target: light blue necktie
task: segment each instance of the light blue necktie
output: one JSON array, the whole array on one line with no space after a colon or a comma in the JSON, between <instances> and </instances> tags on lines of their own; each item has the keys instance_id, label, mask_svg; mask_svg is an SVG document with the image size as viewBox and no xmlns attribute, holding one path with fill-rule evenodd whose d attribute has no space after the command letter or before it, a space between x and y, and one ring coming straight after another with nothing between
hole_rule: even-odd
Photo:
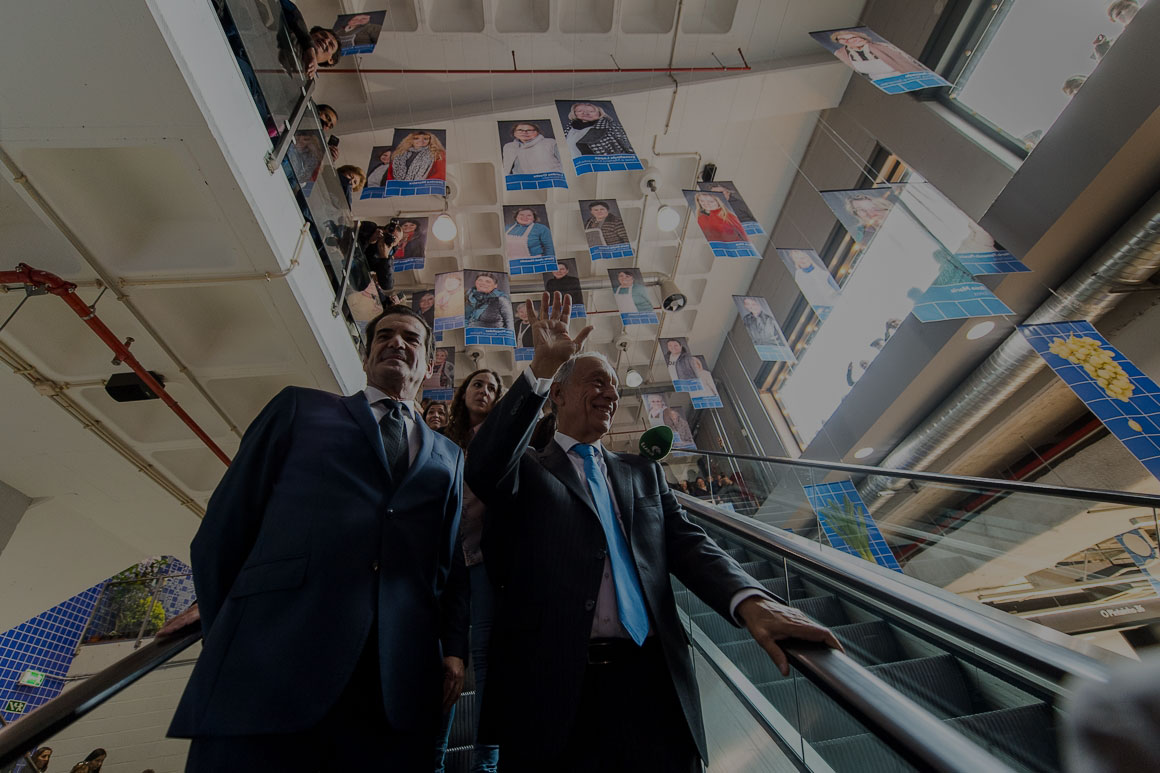
<instances>
[{"instance_id":1,"label":"light blue necktie","mask_svg":"<svg viewBox=\"0 0 1160 773\"><path fill-rule=\"evenodd\" d=\"M597 448L589 444L575 444L572 449L584 459L585 474L607 542L621 624L639 646L643 643L648 633L649 626L642 588L625 538L617 522L610 492L596 460Z\"/></svg>"}]
</instances>

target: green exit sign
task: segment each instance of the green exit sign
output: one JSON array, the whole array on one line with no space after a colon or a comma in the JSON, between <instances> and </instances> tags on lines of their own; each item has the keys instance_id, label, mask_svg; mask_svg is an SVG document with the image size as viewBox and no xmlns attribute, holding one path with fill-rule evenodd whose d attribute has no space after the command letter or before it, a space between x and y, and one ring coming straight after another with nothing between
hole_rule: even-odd
<instances>
[{"instance_id":1,"label":"green exit sign","mask_svg":"<svg viewBox=\"0 0 1160 773\"><path fill-rule=\"evenodd\" d=\"M18 682L19 685L29 687L42 687L46 676L45 673L30 669L26 669L20 676Z\"/></svg>"},{"instance_id":2,"label":"green exit sign","mask_svg":"<svg viewBox=\"0 0 1160 773\"><path fill-rule=\"evenodd\" d=\"M27 702L13 699L9 699L4 705L4 712L11 714L22 714L26 711L28 706Z\"/></svg>"}]
</instances>

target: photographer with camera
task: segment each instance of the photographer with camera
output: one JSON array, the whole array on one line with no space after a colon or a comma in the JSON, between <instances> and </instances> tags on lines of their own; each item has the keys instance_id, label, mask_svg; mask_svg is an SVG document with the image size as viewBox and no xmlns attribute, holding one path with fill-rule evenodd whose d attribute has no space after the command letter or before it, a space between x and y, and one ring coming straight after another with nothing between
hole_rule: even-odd
<instances>
[{"instance_id":1,"label":"photographer with camera","mask_svg":"<svg viewBox=\"0 0 1160 773\"><path fill-rule=\"evenodd\" d=\"M386 224L381 226L371 221L364 221L359 225L358 242L367 260L368 267L377 280L381 296L394 287L393 268L393 260L400 246L405 240L405 236L398 220L393 218Z\"/></svg>"}]
</instances>

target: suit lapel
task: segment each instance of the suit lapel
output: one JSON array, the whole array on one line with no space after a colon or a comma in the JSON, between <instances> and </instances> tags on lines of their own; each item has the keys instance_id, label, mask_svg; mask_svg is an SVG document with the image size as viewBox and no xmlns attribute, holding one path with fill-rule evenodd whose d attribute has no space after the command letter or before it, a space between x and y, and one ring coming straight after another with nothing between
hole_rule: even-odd
<instances>
[{"instance_id":1,"label":"suit lapel","mask_svg":"<svg viewBox=\"0 0 1160 773\"><path fill-rule=\"evenodd\" d=\"M407 472L403 479L402 484L406 484L416 473L420 469L429 462L432 451L433 443L433 431L428 428L421 417L416 417L415 422L420 429L421 439L421 443L420 448L413 463L409 465Z\"/></svg>"},{"instance_id":2,"label":"suit lapel","mask_svg":"<svg viewBox=\"0 0 1160 773\"><path fill-rule=\"evenodd\" d=\"M604 450L604 457L607 468L613 495L616 499L624 529L631 544L632 538L633 506L633 497L632 472L629 466L619 458L617 454Z\"/></svg>"},{"instance_id":3,"label":"suit lapel","mask_svg":"<svg viewBox=\"0 0 1160 773\"><path fill-rule=\"evenodd\" d=\"M586 482L581 478L568 457L559 444L552 440L541 454L540 459L543 466L550 472L596 515L598 514L594 505Z\"/></svg>"},{"instance_id":4,"label":"suit lapel","mask_svg":"<svg viewBox=\"0 0 1160 773\"><path fill-rule=\"evenodd\" d=\"M353 395L342 398L343 404L363 431L385 470L389 473L389 467L387 463L386 455L379 427L374 418L373 412L363 392L359 392Z\"/></svg>"}]
</instances>

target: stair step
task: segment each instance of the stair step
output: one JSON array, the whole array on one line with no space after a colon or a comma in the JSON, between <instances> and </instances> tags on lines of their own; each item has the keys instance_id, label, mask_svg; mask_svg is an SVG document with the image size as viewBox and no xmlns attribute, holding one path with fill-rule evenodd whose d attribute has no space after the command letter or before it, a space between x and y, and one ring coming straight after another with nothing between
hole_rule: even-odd
<instances>
[{"instance_id":1,"label":"stair step","mask_svg":"<svg viewBox=\"0 0 1160 773\"><path fill-rule=\"evenodd\" d=\"M784 601L790 598L800 598L805 596L805 592L801 581L799 577L794 576L788 578L782 577L771 579L761 580L761 585L773 594Z\"/></svg>"},{"instance_id":2,"label":"stair step","mask_svg":"<svg viewBox=\"0 0 1160 773\"><path fill-rule=\"evenodd\" d=\"M778 681L756 685L790 724L800 732L807 742L812 743L866 733L866 729L835 702L803 677L779 678Z\"/></svg>"},{"instance_id":3,"label":"stair step","mask_svg":"<svg viewBox=\"0 0 1160 773\"><path fill-rule=\"evenodd\" d=\"M870 671L939 717L945 719L972 714L976 710L971 696L971 692L958 661L952 655L940 655L890 663L869 667Z\"/></svg>"},{"instance_id":4,"label":"stair step","mask_svg":"<svg viewBox=\"0 0 1160 773\"><path fill-rule=\"evenodd\" d=\"M833 631L846 650L850 657L863 666L871 666L900 661L904 656L891 627L883 621L876 620L835 626Z\"/></svg>"},{"instance_id":5,"label":"stair step","mask_svg":"<svg viewBox=\"0 0 1160 773\"><path fill-rule=\"evenodd\" d=\"M827 740L813 744L813 748L831 767L837 773L875 773L879 771L891 773L916 770L879 739L870 733L863 733L858 735Z\"/></svg>"},{"instance_id":6,"label":"stair step","mask_svg":"<svg viewBox=\"0 0 1160 773\"><path fill-rule=\"evenodd\" d=\"M786 678L781 675L765 650L755 641L751 637L742 640L718 645L724 655L755 685L774 682Z\"/></svg>"},{"instance_id":7,"label":"stair step","mask_svg":"<svg viewBox=\"0 0 1160 773\"><path fill-rule=\"evenodd\" d=\"M709 611L691 616L692 623L696 625L715 643L719 646L725 643L740 641L751 638L747 629L734 626L714 611Z\"/></svg>"},{"instance_id":8,"label":"stair step","mask_svg":"<svg viewBox=\"0 0 1160 773\"><path fill-rule=\"evenodd\" d=\"M474 747L472 746L465 746L457 748L449 748L444 758L444 773L470 773Z\"/></svg>"},{"instance_id":9,"label":"stair step","mask_svg":"<svg viewBox=\"0 0 1160 773\"><path fill-rule=\"evenodd\" d=\"M984 712L949 720L948 724L955 728L998 757L1005 758L1016 766L1038 771L1055 771L1061 768L1051 709L1044 703Z\"/></svg>"},{"instance_id":10,"label":"stair step","mask_svg":"<svg viewBox=\"0 0 1160 773\"><path fill-rule=\"evenodd\" d=\"M847 614L836 596L830 595L823 595L812 597L796 599L788 603L807 615L812 619L822 625L830 627L845 624L849 622Z\"/></svg>"},{"instance_id":11,"label":"stair step","mask_svg":"<svg viewBox=\"0 0 1160 773\"><path fill-rule=\"evenodd\" d=\"M462 693L456 704L455 713L453 720L448 744L449 748L474 745L478 702L476 693L472 691Z\"/></svg>"},{"instance_id":12,"label":"stair step","mask_svg":"<svg viewBox=\"0 0 1160 773\"><path fill-rule=\"evenodd\" d=\"M771 562L764 560L755 560L741 563L741 569L755 579L759 580L772 579L782 577L783 573L780 569L775 567Z\"/></svg>"}]
</instances>

